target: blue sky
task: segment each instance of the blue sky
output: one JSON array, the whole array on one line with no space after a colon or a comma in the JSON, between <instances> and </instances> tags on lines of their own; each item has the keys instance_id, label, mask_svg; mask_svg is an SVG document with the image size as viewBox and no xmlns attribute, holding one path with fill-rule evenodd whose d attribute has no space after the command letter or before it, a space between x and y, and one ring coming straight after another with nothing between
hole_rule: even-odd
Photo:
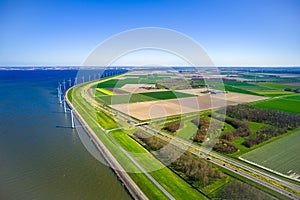
<instances>
[{"instance_id":1,"label":"blue sky","mask_svg":"<svg viewBox=\"0 0 300 200\"><path fill-rule=\"evenodd\" d=\"M129 29L144 27L160 27L172 29L184 33L198 42L206 51L216 65L279 66L285 65L289 66L300 65L300 0L184 0L180 1L174 0L149 0L109 1L69 0L65 1L27 0L0 0L0 65L80 65L89 54L97 45L110 36Z\"/></svg>"}]
</instances>

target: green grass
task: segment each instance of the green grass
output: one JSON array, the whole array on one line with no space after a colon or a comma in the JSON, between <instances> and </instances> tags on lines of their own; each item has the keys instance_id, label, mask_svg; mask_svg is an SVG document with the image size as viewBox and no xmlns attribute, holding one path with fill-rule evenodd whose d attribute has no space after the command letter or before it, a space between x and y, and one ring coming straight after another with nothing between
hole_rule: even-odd
<instances>
[{"instance_id":1,"label":"green grass","mask_svg":"<svg viewBox=\"0 0 300 200\"><path fill-rule=\"evenodd\" d=\"M245 159L263 166L281 173L287 175L288 175L294 172L300 175L300 158L298 153L300 152L300 147L299 143L300 139L300 131L297 131L287 136L266 145L260 148L254 150L241 156L241 157Z\"/></svg>"},{"instance_id":2,"label":"green grass","mask_svg":"<svg viewBox=\"0 0 300 200\"><path fill-rule=\"evenodd\" d=\"M224 124L224 128L223 132L231 131L234 130L234 127L231 125L225 122L224 122L223 126Z\"/></svg>"},{"instance_id":3,"label":"green grass","mask_svg":"<svg viewBox=\"0 0 300 200\"><path fill-rule=\"evenodd\" d=\"M260 95L256 93L251 91L247 90L232 86L226 85L225 86L225 90L230 92L234 92L246 94L256 95Z\"/></svg>"},{"instance_id":4,"label":"green grass","mask_svg":"<svg viewBox=\"0 0 300 200\"><path fill-rule=\"evenodd\" d=\"M292 100L296 100L300 101L300 95L298 94L296 95L292 95L285 97L285 99Z\"/></svg>"},{"instance_id":5,"label":"green grass","mask_svg":"<svg viewBox=\"0 0 300 200\"><path fill-rule=\"evenodd\" d=\"M198 128L197 127L194 123L191 122L191 120L186 120L183 122L184 124L183 128L182 128L176 132L176 136L187 140L191 140L190 139L196 132Z\"/></svg>"},{"instance_id":6,"label":"green grass","mask_svg":"<svg viewBox=\"0 0 300 200\"><path fill-rule=\"evenodd\" d=\"M294 92L282 91L266 91L264 92L257 92L258 94L263 95L269 97L273 97L286 95L290 95L294 94Z\"/></svg>"},{"instance_id":7,"label":"green grass","mask_svg":"<svg viewBox=\"0 0 300 200\"><path fill-rule=\"evenodd\" d=\"M191 97L195 95L193 95L175 91L162 91L160 92L151 92L135 94L116 95L110 96L99 96L97 99L107 104L115 104L130 103L141 102L159 100L172 99L176 98Z\"/></svg>"},{"instance_id":8,"label":"green grass","mask_svg":"<svg viewBox=\"0 0 300 200\"><path fill-rule=\"evenodd\" d=\"M116 122L108 115L102 111L98 111L96 114L98 122L103 128L107 130L110 129L117 128L118 126Z\"/></svg>"},{"instance_id":9,"label":"green grass","mask_svg":"<svg viewBox=\"0 0 300 200\"><path fill-rule=\"evenodd\" d=\"M255 146L254 146L250 148L245 147L242 143L250 137L250 136L247 137L239 138L232 141L232 143L238 147L239 149L239 151L232 154L231 155L231 156L235 157L239 157L238 156L246 153L250 151L255 148L257 147ZM253 122L248 122L249 126L252 131L252 135L251 136L255 135L256 131L260 130L262 127L266 126L266 124Z\"/></svg>"},{"instance_id":10,"label":"green grass","mask_svg":"<svg viewBox=\"0 0 300 200\"><path fill-rule=\"evenodd\" d=\"M274 110L278 110L288 112L296 113L300 113L300 103L299 99L296 99L300 97L291 97L293 98L285 97L285 96L283 97L275 98L268 100L251 103L251 105L257 106L262 108Z\"/></svg>"},{"instance_id":11,"label":"green grass","mask_svg":"<svg viewBox=\"0 0 300 200\"><path fill-rule=\"evenodd\" d=\"M153 178L158 181L161 185L177 199L181 199L182 195L187 199L206 199L206 197L204 196L187 183L182 179L175 174L161 163L149 152L139 144L130 137L124 132L120 130L111 132L111 134L114 138L127 152L131 152L133 157L142 165L144 169L148 170ZM153 169L157 169L154 172Z\"/></svg>"},{"instance_id":12,"label":"green grass","mask_svg":"<svg viewBox=\"0 0 300 200\"><path fill-rule=\"evenodd\" d=\"M157 76L153 77L149 77L149 78L141 76L142 77L136 78L132 78L118 79L114 79L103 82L98 84L97 88L119 88L125 85L126 84L154 84L159 80L161 80L170 79L166 77L161 77ZM132 76L134 76L133 74Z\"/></svg>"},{"instance_id":13,"label":"green grass","mask_svg":"<svg viewBox=\"0 0 300 200\"><path fill-rule=\"evenodd\" d=\"M225 85L229 86L233 86L233 87L249 91L254 92L263 90L268 89L268 87L257 85L256 83L240 82L236 81L238 82L224 82Z\"/></svg>"},{"instance_id":14,"label":"green grass","mask_svg":"<svg viewBox=\"0 0 300 200\"><path fill-rule=\"evenodd\" d=\"M67 94L67 98L68 98L70 102L72 102L72 98L73 88L69 89L69 90Z\"/></svg>"},{"instance_id":15,"label":"green grass","mask_svg":"<svg viewBox=\"0 0 300 200\"><path fill-rule=\"evenodd\" d=\"M257 85L266 87L272 90L282 90L286 88L289 88L294 89L298 88L300 87L287 85L275 83L264 82L262 83L256 83Z\"/></svg>"}]
</instances>

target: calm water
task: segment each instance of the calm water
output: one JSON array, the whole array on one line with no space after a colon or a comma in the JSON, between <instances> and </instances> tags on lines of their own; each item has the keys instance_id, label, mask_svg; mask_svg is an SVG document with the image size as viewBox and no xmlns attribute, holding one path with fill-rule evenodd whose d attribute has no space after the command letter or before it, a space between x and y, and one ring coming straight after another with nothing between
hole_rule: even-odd
<instances>
[{"instance_id":1,"label":"calm water","mask_svg":"<svg viewBox=\"0 0 300 200\"><path fill-rule=\"evenodd\" d=\"M99 162L90 155L82 144L75 130L70 129L70 119L69 115L65 115L62 108L58 103L56 92L57 83L67 78L74 77L77 71L0 71L0 92L1 96L0 103L0 199L117 199L129 199L128 195L109 168Z\"/></svg>"}]
</instances>

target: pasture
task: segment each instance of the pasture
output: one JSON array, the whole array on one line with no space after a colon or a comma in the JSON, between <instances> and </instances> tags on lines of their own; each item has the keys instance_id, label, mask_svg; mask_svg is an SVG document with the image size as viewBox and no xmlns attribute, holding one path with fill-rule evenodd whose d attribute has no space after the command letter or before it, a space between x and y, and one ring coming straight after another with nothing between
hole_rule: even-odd
<instances>
[{"instance_id":1,"label":"pasture","mask_svg":"<svg viewBox=\"0 0 300 200\"><path fill-rule=\"evenodd\" d=\"M300 113L300 99L299 95L287 96L276 98L271 99L269 100L252 103L251 105L257 106L263 108L274 110L278 110L288 112L296 113Z\"/></svg>"},{"instance_id":2,"label":"pasture","mask_svg":"<svg viewBox=\"0 0 300 200\"><path fill-rule=\"evenodd\" d=\"M268 144L249 152L241 156L241 158L251 162L257 164L285 175L295 179L298 177L298 182L300 179L300 158L298 154L300 151L300 147L299 143L300 139L300 131L297 131Z\"/></svg>"}]
</instances>

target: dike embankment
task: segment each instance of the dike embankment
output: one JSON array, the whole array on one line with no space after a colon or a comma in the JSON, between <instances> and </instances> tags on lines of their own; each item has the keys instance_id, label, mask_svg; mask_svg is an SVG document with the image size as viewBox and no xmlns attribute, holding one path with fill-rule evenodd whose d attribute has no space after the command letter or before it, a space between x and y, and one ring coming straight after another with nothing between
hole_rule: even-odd
<instances>
[{"instance_id":1,"label":"dike embankment","mask_svg":"<svg viewBox=\"0 0 300 200\"><path fill-rule=\"evenodd\" d=\"M115 158L112 154L108 149L97 136L95 133L89 126L70 101L69 100L67 96L68 93L70 89L65 93L65 98L66 102L72 111L74 115L78 120L86 132L94 143L96 147L102 155L105 160L109 166L113 171L117 177L124 186L133 199L148 199L148 198L141 190L132 179L129 175Z\"/></svg>"}]
</instances>

